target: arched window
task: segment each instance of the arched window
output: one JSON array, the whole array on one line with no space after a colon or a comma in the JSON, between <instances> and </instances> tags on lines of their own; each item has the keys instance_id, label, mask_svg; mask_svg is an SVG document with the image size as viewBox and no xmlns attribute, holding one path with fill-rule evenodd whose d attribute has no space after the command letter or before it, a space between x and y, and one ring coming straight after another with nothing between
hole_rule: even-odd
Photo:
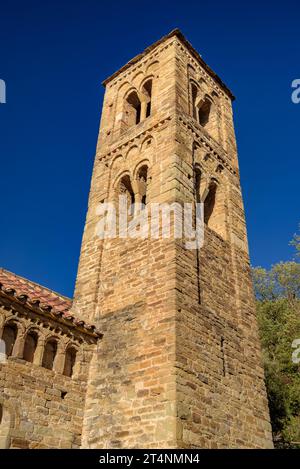
<instances>
[{"instance_id":1,"label":"arched window","mask_svg":"<svg viewBox=\"0 0 300 469\"><path fill-rule=\"evenodd\" d=\"M46 344L45 346L42 363L42 366L50 370L54 369L53 368L54 362L56 356L57 350L57 341L54 339L50 339Z\"/></svg>"},{"instance_id":2,"label":"arched window","mask_svg":"<svg viewBox=\"0 0 300 469\"><path fill-rule=\"evenodd\" d=\"M150 79L148 80L147 80L143 86L142 91L143 93L146 97L146 103L145 116L142 116L142 119L145 118L149 117L151 113L151 107L152 89L152 80Z\"/></svg>"},{"instance_id":3,"label":"arched window","mask_svg":"<svg viewBox=\"0 0 300 469\"><path fill-rule=\"evenodd\" d=\"M65 360L64 369L63 373L65 376L72 377L76 360L77 350L73 347L71 346L67 348L65 356Z\"/></svg>"},{"instance_id":4,"label":"arched window","mask_svg":"<svg viewBox=\"0 0 300 469\"><path fill-rule=\"evenodd\" d=\"M2 336L2 340L4 341L5 345L5 352L7 357L11 356L13 352L14 345L17 337L17 332L18 332L16 324L12 323L8 323L4 328Z\"/></svg>"},{"instance_id":5,"label":"arched window","mask_svg":"<svg viewBox=\"0 0 300 469\"><path fill-rule=\"evenodd\" d=\"M204 223L208 225L209 227L209 223L211 216L212 216L215 204L217 187L217 183L215 181L211 181L209 188L209 191L206 198L205 197L204 206Z\"/></svg>"},{"instance_id":6,"label":"arched window","mask_svg":"<svg viewBox=\"0 0 300 469\"><path fill-rule=\"evenodd\" d=\"M134 213L135 195L132 187L129 175L124 175L120 181L119 188L119 192L121 195L125 195L127 198L127 206L131 215L132 214Z\"/></svg>"},{"instance_id":7,"label":"arched window","mask_svg":"<svg viewBox=\"0 0 300 469\"><path fill-rule=\"evenodd\" d=\"M192 107L191 113L194 119L198 121L198 116L197 114L198 112L196 104L198 92L198 90L197 86L193 83L191 83L191 109Z\"/></svg>"},{"instance_id":8,"label":"arched window","mask_svg":"<svg viewBox=\"0 0 300 469\"><path fill-rule=\"evenodd\" d=\"M145 205L147 204L147 189L148 171L148 167L147 165L143 165L138 171L137 175L138 183L140 198L142 204Z\"/></svg>"},{"instance_id":9,"label":"arched window","mask_svg":"<svg viewBox=\"0 0 300 469\"><path fill-rule=\"evenodd\" d=\"M202 102L199 107L198 114L198 118L199 124L203 127L205 127L207 125L209 121L212 104L212 101L206 97Z\"/></svg>"},{"instance_id":10,"label":"arched window","mask_svg":"<svg viewBox=\"0 0 300 469\"><path fill-rule=\"evenodd\" d=\"M128 96L126 100L126 111L125 109L127 120L126 118L127 124L127 126L130 127L139 123L141 119L141 102L136 91L132 91Z\"/></svg>"},{"instance_id":11,"label":"arched window","mask_svg":"<svg viewBox=\"0 0 300 469\"><path fill-rule=\"evenodd\" d=\"M38 336L36 332L32 331L30 331L27 335L25 340L23 356L23 359L29 362L33 363L34 359L34 356L37 345L38 340Z\"/></svg>"}]
</instances>

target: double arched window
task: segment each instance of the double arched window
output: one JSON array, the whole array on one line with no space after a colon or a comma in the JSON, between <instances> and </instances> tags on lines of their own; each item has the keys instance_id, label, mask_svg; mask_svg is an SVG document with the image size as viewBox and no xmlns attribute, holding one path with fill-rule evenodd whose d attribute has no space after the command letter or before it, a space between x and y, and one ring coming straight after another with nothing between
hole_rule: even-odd
<instances>
[{"instance_id":1,"label":"double arched window","mask_svg":"<svg viewBox=\"0 0 300 469\"><path fill-rule=\"evenodd\" d=\"M218 97L214 91L210 95L208 92L204 91L207 87L202 84L202 87L197 85L195 81L190 81L190 112L192 116L197 122L201 127L205 128L209 134L217 140L219 140L219 119L217 109L216 101Z\"/></svg>"},{"instance_id":2,"label":"double arched window","mask_svg":"<svg viewBox=\"0 0 300 469\"><path fill-rule=\"evenodd\" d=\"M147 203L147 199L148 179L149 181L148 172L148 164L142 164L135 173L135 177L133 178L128 174L123 175L116 187L116 196L125 195L127 204L128 213L133 216L135 212L135 207L139 207L141 204L141 209L143 209Z\"/></svg>"},{"instance_id":3,"label":"double arched window","mask_svg":"<svg viewBox=\"0 0 300 469\"><path fill-rule=\"evenodd\" d=\"M147 118L151 115L152 101L152 79L147 79L141 87L140 91L134 89L129 92L125 98L124 103L124 126L123 130L124 130L138 124Z\"/></svg>"}]
</instances>

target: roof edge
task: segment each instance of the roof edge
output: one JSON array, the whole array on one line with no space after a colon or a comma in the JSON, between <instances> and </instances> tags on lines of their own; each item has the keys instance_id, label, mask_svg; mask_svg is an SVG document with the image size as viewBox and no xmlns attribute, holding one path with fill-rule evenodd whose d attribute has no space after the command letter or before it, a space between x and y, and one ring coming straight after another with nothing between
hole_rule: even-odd
<instances>
[{"instance_id":1,"label":"roof edge","mask_svg":"<svg viewBox=\"0 0 300 469\"><path fill-rule=\"evenodd\" d=\"M176 36L185 46L193 56L200 64L213 79L217 82L230 98L232 101L235 100L235 97L229 88L225 84L218 75L214 72L202 58L201 56L186 38L179 28L175 28L168 34L164 36L160 39L151 45L146 48L143 52L137 55L128 62L118 70L102 82L102 85L105 86L117 76L139 61L146 55L158 46L170 38Z\"/></svg>"},{"instance_id":2,"label":"roof edge","mask_svg":"<svg viewBox=\"0 0 300 469\"><path fill-rule=\"evenodd\" d=\"M2 267L0 267L0 272L8 273L8 274L23 280L26 282L28 282L42 289L47 291L52 294L67 301L73 302L73 298L68 297L55 291L50 288L44 286L30 279L24 277L20 275L6 269Z\"/></svg>"}]
</instances>

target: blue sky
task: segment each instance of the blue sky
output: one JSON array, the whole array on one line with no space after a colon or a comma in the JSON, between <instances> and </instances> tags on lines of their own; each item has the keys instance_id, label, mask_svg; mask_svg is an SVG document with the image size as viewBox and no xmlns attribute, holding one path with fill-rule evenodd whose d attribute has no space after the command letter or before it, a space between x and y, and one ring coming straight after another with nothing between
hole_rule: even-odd
<instances>
[{"instance_id":1,"label":"blue sky","mask_svg":"<svg viewBox=\"0 0 300 469\"><path fill-rule=\"evenodd\" d=\"M291 81L300 77L299 1L276 2L190 1L122 1L106 2L93 0L40 2L40 1L1 1L0 14L0 77L7 83L7 103L0 106L1 210L0 265L8 269L72 297L76 273L103 95L101 81L146 47L178 26L208 64L217 72L237 97L234 107L240 166L252 264L266 266L293 257L293 251L288 244L300 221L299 204L300 105L291 102Z\"/></svg>"}]
</instances>

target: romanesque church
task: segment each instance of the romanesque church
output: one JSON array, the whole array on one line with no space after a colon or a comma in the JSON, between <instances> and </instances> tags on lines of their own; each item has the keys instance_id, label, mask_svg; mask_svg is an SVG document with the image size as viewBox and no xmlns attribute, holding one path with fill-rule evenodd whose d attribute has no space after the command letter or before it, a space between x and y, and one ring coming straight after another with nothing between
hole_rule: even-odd
<instances>
[{"instance_id":1,"label":"romanesque church","mask_svg":"<svg viewBox=\"0 0 300 469\"><path fill-rule=\"evenodd\" d=\"M6 270L0 269L0 336L1 340L0 371L0 448L272 448L272 437L251 279L245 221L232 112L233 94L205 62L179 30L174 30L134 58L103 82L105 93L74 296L72 300ZM183 239L156 237L103 239L97 235L97 209L101 203L116 201L121 193L132 202L178 204L201 202L204 206L205 242L200 249L186 249Z\"/></svg>"}]
</instances>

